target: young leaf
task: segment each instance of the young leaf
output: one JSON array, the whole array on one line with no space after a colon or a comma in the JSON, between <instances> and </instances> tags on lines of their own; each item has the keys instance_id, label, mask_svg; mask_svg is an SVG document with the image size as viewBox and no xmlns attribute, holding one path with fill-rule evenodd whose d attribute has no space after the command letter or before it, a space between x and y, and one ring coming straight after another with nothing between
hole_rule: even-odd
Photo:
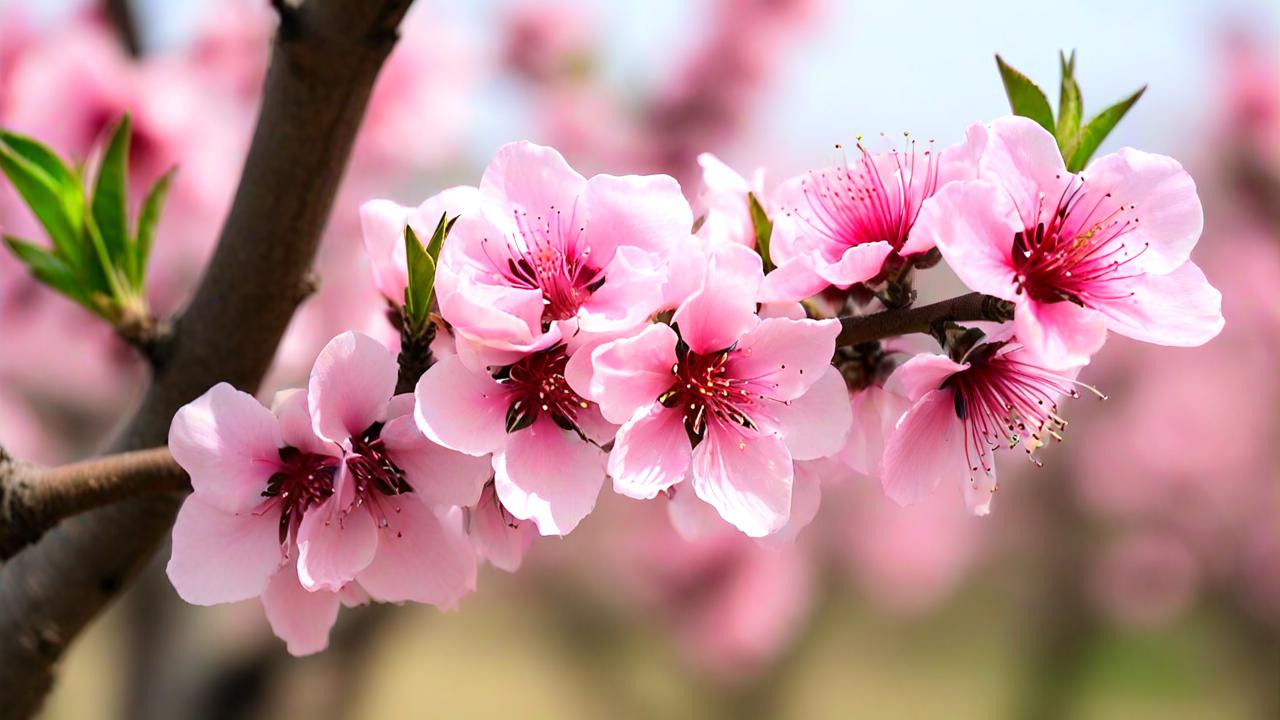
<instances>
[{"instance_id":1,"label":"young leaf","mask_svg":"<svg viewBox=\"0 0 1280 720\"><path fill-rule=\"evenodd\" d=\"M129 265L132 275L130 279L134 288L140 291L144 285L149 257L154 240L155 230L168 190L177 168L175 167L166 172L151 188L141 207L136 235L131 254L131 261Z\"/></svg>"},{"instance_id":2,"label":"young leaf","mask_svg":"<svg viewBox=\"0 0 1280 720\"><path fill-rule=\"evenodd\" d=\"M6 145L16 154L24 158L41 169L58 185L78 185L79 181L75 173L63 163L56 153L46 146L31 138L6 131L0 130L0 142Z\"/></svg>"},{"instance_id":3,"label":"young leaf","mask_svg":"<svg viewBox=\"0 0 1280 720\"><path fill-rule=\"evenodd\" d=\"M1070 172L1078 172L1083 169L1103 141L1147 89L1145 85L1132 95L1100 112L1089 121L1080 132L1078 142L1072 156L1068 159L1067 167Z\"/></svg>"},{"instance_id":4,"label":"young leaf","mask_svg":"<svg viewBox=\"0 0 1280 720\"><path fill-rule=\"evenodd\" d=\"M37 280L96 312L99 309L90 303L79 283L74 271L55 255L36 245L12 236L5 236L4 241L12 253L26 266Z\"/></svg>"},{"instance_id":5,"label":"young leaf","mask_svg":"<svg viewBox=\"0 0 1280 720\"><path fill-rule=\"evenodd\" d=\"M114 264L124 264L129 238L126 199L131 121L129 115L125 114L114 129L100 166L91 204L92 214L105 246L107 258Z\"/></svg>"},{"instance_id":6,"label":"young leaf","mask_svg":"<svg viewBox=\"0 0 1280 720\"><path fill-rule=\"evenodd\" d=\"M1074 152L1078 137L1083 108L1080 90L1074 75L1075 65L1075 51L1069 57L1060 51L1061 78L1060 101L1055 135L1061 152L1064 158L1070 158Z\"/></svg>"},{"instance_id":7,"label":"young leaf","mask_svg":"<svg viewBox=\"0 0 1280 720\"><path fill-rule=\"evenodd\" d=\"M68 211L65 189L58 186L50 176L37 165L17 154L6 146L0 146L0 167L48 233L58 253L73 264L78 263L81 256L79 244L79 229Z\"/></svg>"},{"instance_id":8,"label":"young leaf","mask_svg":"<svg viewBox=\"0 0 1280 720\"><path fill-rule=\"evenodd\" d=\"M436 267L435 261L423 246L410 226L406 225L404 236L408 275L405 293L405 305L406 327L414 331L419 330L424 327L430 310ZM441 225L445 222L442 216Z\"/></svg>"},{"instance_id":9,"label":"young leaf","mask_svg":"<svg viewBox=\"0 0 1280 720\"><path fill-rule=\"evenodd\" d=\"M1024 75L1010 66L997 53L996 60L1004 87L1014 114L1030 118L1052 133L1056 130L1052 110L1043 91Z\"/></svg>"},{"instance_id":10,"label":"young leaf","mask_svg":"<svg viewBox=\"0 0 1280 720\"><path fill-rule=\"evenodd\" d=\"M774 267L770 254L770 243L773 225L763 207L753 192L748 192L749 211L755 234L756 249L762 259L764 271L769 273Z\"/></svg>"},{"instance_id":11,"label":"young leaf","mask_svg":"<svg viewBox=\"0 0 1280 720\"><path fill-rule=\"evenodd\" d=\"M426 252L434 261L438 261L445 239L460 215L448 220L447 214L442 214L441 218L438 223L426 248Z\"/></svg>"}]
</instances>

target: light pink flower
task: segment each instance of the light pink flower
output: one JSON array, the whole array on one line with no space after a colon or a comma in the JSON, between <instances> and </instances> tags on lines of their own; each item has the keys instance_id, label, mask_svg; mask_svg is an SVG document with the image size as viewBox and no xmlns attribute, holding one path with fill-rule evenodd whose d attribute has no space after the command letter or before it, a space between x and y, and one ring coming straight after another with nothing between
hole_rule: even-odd
<instances>
[{"instance_id":1,"label":"light pink flower","mask_svg":"<svg viewBox=\"0 0 1280 720\"><path fill-rule=\"evenodd\" d=\"M1203 213L1193 180L1174 159L1126 148L1093 161L1079 176L1067 172L1053 137L1032 120L1008 116L992 123L976 180L946 187L922 210L916 234L937 245L950 266L970 288L1015 302L1017 336L1043 363L1056 368L1084 364L1103 344L1108 329L1143 341L1166 345L1195 346L1214 338L1222 328L1221 297L1189 257L1203 226Z\"/></svg>"},{"instance_id":2,"label":"light pink flower","mask_svg":"<svg viewBox=\"0 0 1280 720\"><path fill-rule=\"evenodd\" d=\"M440 445L475 456L492 455L496 494L507 511L517 520L532 520L543 535L563 535L572 531L593 508L604 479L604 452L597 446L613 437L613 427L604 421L597 406L581 397L564 379L570 349L561 343L526 354L507 366L471 367L458 355L443 357L423 375L417 386L415 415L419 429Z\"/></svg>"},{"instance_id":3,"label":"light pink flower","mask_svg":"<svg viewBox=\"0 0 1280 720\"><path fill-rule=\"evenodd\" d=\"M368 254L377 288L393 306L404 305L408 271L404 239L406 225L412 227L414 233L423 244L429 241L443 214L453 217L475 212L478 207L479 195L476 188L467 186L455 186L432 196L415 208L406 207L389 200L377 199L366 202L360 206L360 220L365 249Z\"/></svg>"},{"instance_id":4,"label":"light pink flower","mask_svg":"<svg viewBox=\"0 0 1280 720\"><path fill-rule=\"evenodd\" d=\"M460 334L486 346L517 351L543 349L582 330L592 334L638 327L660 305L664 258L673 241L689 236L692 214L675 181L667 176L593 176L589 181L574 171L554 149L522 142L502 146L480 180L480 212L458 220L443 253L437 277L437 290L442 314Z\"/></svg>"},{"instance_id":5,"label":"light pink flower","mask_svg":"<svg viewBox=\"0 0 1280 720\"><path fill-rule=\"evenodd\" d=\"M763 169L758 169L749 181L711 153L702 153L696 158L702 170L703 189L693 204L694 215L702 219L698 234L707 238L741 244L751 248L755 248L755 228L750 214L748 194L754 192L759 201L765 202L763 195Z\"/></svg>"},{"instance_id":6,"label":"light pink flower","mask_svg":"<svg viewBox=\"0 0 1280 720\"><path fill-rule=\"evenodd\" d=\"M853 420L848 439L836 457L854 472L873 478L881 477L884 450L887 440L892 434L899 420L912 403L898 393L873 384L864 389L850 392L850 401Z\"/></svg>"},{"instance_id":7,"label":"light pink flower","mask_svg":"<svg viewBox=\"0 0 1280 720\"><path fill-rule=\"evenodd\" d=\"M537 526L533 523L516 519L505 509L497 495L494 483L487 483L478 503L467 511L467 529L477 556L504 571L514 573L519 569L530 546L538 534Z\"/></svg>"},{"instance_id":8,"label":"light pink flower","mask_svg":"<svg viewBox=\"0 0 1280 720\"><path fill-rule=\"evenodd\" d=\"M1059 416L1057 402L1062 395L1077 397L1074 379L1048 371L1035 364L1017 343L995 342L976 346L959 363L943 355L923 354L913 357L894 372L913 404L899 421L885 448L882 482L886 495L903 506L919 502L932 492L941 480L956 482L964 488L966 504L977 515L989 514L992 497L997 488L994 452L1002 447L1011 448L1023 444L1029 456L1042 445L1046 436L1057 437L1066 424Z\"/></svg>"},{"instance_id":9,"label":"light pink flower","mask_svg":"<svg viewBox=\"0 0 1280 720\"><path fill-rule=\"evenodd\" d=\"M934 247L930 237L912 232L925 201L951 181L973 179L984 138L980 125L969 127L964 142L938 153L932 146L919 152L912 140L906 153L894 150L874 156L859 142L857 147L861 157L853 162L797 176L779 185L772 198L773 233L769 253L777 268L764 282L763 297L771 301L804 299L831 285L842 288L876 279L889 255L911 256L923 253Z\"/></svg>"},{"instance_id":10,"label":"light pink flower","mask_svg":"<svg viewBox=\"0 0 1280 720\"><path fill-rule=\"evenodd\" d=\"M383 347L365 336L349 333L335 338L317 359L308 390L280 395L274 413L223 382L177 412L171 427L168 447L191 477L193 493L184 504L175 525L168 574L177 592L190 603L209 605L262 596L274 628L298 653L319 650L336 613L338 595L356 584L373 599L397 602L412 600L449 608L474 588L476 559L462 531L461 512L449 506L475 503L488 470L484 462L431 444L413 426L410 396L391 397L396 375L395 362Z\"/></svg>"},{"instance_id":11,"label":"light pink flower","mask_svg":"<svg viewBox=\"0 0 1280 720\"><path fill-rule=\"evenodd\" d=\"M754 300L761 278L761 258L741 245L723 244L712 252L699 288L676 309L672 325L654 324L632 337L606 343L593 350L590 392L607 420L622 424L608 462L617 493L647 500L689 478L697 497L713 505L725 520L753 538L775 533L786 524L792 510L793 460L812 459L835 453L842 444L851 419L843 377L830 365L838 322L757 317Z\"/></svg>"}]
</instances>

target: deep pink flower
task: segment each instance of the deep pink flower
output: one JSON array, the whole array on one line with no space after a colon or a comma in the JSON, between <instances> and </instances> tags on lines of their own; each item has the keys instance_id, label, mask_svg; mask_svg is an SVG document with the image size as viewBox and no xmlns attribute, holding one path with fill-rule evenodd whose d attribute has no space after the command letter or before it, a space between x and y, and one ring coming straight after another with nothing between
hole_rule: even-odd
<instances>
[{"instance_id":1,"label":"deep pink flower","mask_svg":"<svg viewBox=\"0 0 1280 720\"><path fill-rule=\"evenodd\" d=\"M664 259L673 241L689 236L692 214L675 181L668 176L593 176L589 181L573 170L556 150L521 141L501 147L484 174L479 188L480 212L459 219L444 250L437 277L437 290L442 314L463 336L489 347L521 351L545 348L582 330L593 334L632 328L645 321L660 306Z\"/></svg>"},{"instance_id":2,"label":"deep pink flower","mask_svg":"<svg viewBox=\"0 0 1280 720\"><path fill-rule=\"evenodd\" d=\"M532 520L543 535L567 535L593 509L604 478L604 452L597 446L613 437L613 427L602 418L598 407L578 394L564 378L571 348L558 342L547 349L526 353L507 366L470 366L458 355L443 357L425 373L417 385L415 417L422 433L443 446L475 456L492 455L496 495L511 516L518 520Z\"/></svg>"},{"instance_id":3,"label":"deep pink flower","mask_svg":"<svg viewBox=\"0 0 1280 720\"><path fill-rule=\"evenodd\" d=\"M1036 364L1020 345L1010 342L993 342L976 346L959 363L943 355L920 354L903 364L895 373L913 404L899 421L885 448L882 484L889 497L902 505L915 504L930 494L942 480L957 482L964 488L966 504L978 516L989 513L992 496L997 487L994 452L1002 447L1012 448L1022 444L1029 456L1045 443L1045 437L1057 437L1066 424L1058 414L1058 398L1078 395L1075 386L1086 387L1067 376L1049 371Z\"/></svg>"},{"instance_id":4,"label":"deep pink flower","mask_svg":"<svg viewBox=\"0 0 1280 720\"><path fill-rule=\"evenodd\" d=\"M924 253L934 246L930 239L912 231L925 201L951 181L973 179L984 136L979 125L969 128L964 142L939 153L932 148L917 150L913 140L905 153L894 150L874 156L860 142L856 145L861 157L855 161L792 178L778 187L772 198L773 233L769 255L778 268L765 279L762 296L769 301L804 299L831 285L842 288L871 280L880 274L885 259L895 253L904 257Z\"/></svg>"},{"instance_id":5,"label":"deep pink flower","mask_svg":"<svg viewBox=\"0 0 1280 720\"><path fill-rule=\"evenodd\" d=\"M475 503L487 473L487 463L434 445L418 432L411 416L412 400L408 395L391 398L397 367L387 350L368 337L349 332L334 339L318 356L308 390L280 394L273 414L252 397L222 382L175 414L168 444L175 458L191 477L193 489L175 524L168 574L180 596L196 605L231 602L261 595L274 628L299 653L319 650L336 613L338 596L356 584L373 599L396 602L411 600L449 608L474 588L476 559L463 533L459 505Z\"/></svg>"},{"instance_id":6,"label":"deep pink flower","mask_svg":"<svg viewBox=\"0 0 1280 720\"><path fill-rule=\"evenodd\" d=\"M699 287L675 312L672 326L655 323L635 336L603 344L592 352L593 370L589 389L607 420L622 424L609 459L609 470L618 493L647 500L691 477L693 492L743 532L756 538L779 531L792 513L793 460L823 457L838 450L850 425L849 406L843 378L830 364L838 322L757 317L755 298L761 278L761 258L741 245L722 244L712 251Z\"/></svg>"},{"instance_id":7,"label":"deep pink flower","mask_svg":"<svg viewBox=\"0 0 1280 720\"><path fill-rule=\"evenodd\" d=\"M991 124L977 180L945 187L921 212L916 235L937 245L950 266L970 288L1015 302L1017 336L1043 363L1056 368L1084 364L1103 344L1108 329L1139 340L1165 345L1195 346L1214 338L1222 328L1221 297L1189 257L1203 226L1203 213L1193 180L1174 159L1126 148L1093 161L1079 176L1067 172L1053 137L1032 120L1008 116Z\"/></svg>"}]
</instances>

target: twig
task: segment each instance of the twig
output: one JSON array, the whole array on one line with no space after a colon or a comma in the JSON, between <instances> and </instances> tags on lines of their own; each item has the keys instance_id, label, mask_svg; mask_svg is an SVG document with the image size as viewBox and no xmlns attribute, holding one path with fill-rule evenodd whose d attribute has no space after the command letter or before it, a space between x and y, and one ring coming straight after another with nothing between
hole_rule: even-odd
<instances>
[{"instance_id":1,"label":"twig","mask_svg":"<svg viewBox=\"0 0 1280 720\"><path fill-rule=\"evenodd\" d=\"M164 446L147 450L128 452L50 469L42 469L12 461L0 466L0 560L7 560L63 520L89 510L149 493L179 490L188 486L187 477Z\"/></svg>"},{"instance_id":2,"label":"twig","mask_svg":"<svg viewBox=\"0 0 1280 720\"><path fill-rule=\"evenodd\" d=\"M870 315L840 318L842 329L837 338L837 346L851 346L866 342L913 333L928 333L935 323L948 321L959 322L991 321L1004 322L1013 319L1013 305L1005 300L977 293L970 293L928 305L905 309L884 311Z\"/></svg>"},{"instance_id":3,"label":"twig","mask_svg":"<svg viewBox=\"0 0 1280 720\"><path fill-rule=\"evenodd\" d=\"M137 58L141 56L142 50L139 30L130 0L105 0L104 9L107 18L115 29L123 46L130 56Z\"/></svg>"},{"instance_id":4,"label":"twig","mask_svg":"<svg viewBox=\"0 0 1280 720\"><path fill-rule=\"evenodd\" d=\"M275 42L258 123L237 193L215 254L185 315L177 323L168 362L160 369L134 417L114 445L115 452L161 445L175 411L220 380L252 392L259 386L299 299L297 289L312 261L376 75L396 41L396 28L412 0L310 0L294 9ZM60 525L0 568L0 718L26 718L35 713L53 682L53 668L71 640L135 577L168 533L181 498L175 493L154 493L89 512Z\"/></svg>"}]
</instances>

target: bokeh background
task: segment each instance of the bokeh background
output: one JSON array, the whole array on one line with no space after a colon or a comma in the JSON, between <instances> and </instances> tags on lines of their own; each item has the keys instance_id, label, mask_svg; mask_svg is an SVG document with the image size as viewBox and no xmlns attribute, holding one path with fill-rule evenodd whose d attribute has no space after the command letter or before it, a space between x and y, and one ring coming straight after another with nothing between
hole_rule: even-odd
<instances>
[{"instance_id":1,"label":"bokeh background","mask_svg":"<svg viewBox=\"0 0 1280 720\"><path fill-rule=\"evenodd\" d=\"M448 184L473 183L497 145L522 137L557 146L581 172L669 172L696 198L701 185L695 155L711 150L744 173L766 167L766 185L840 158L833 145L883 133L956 142L967 124L1007 112L992 56L997 51L1056 96L1058 49L1076 49L1087 114L1149 82L1150 90L1102 149L1130 145L1178 157L1197 178L1208 221L1195 258L1224 295L1225 332L1207 347L1191 350L1145 347L1114 337L1084 376L1112 399L1074 403L1066 442L1049 450L1043 470L1006 464L994 515L976 520L945 490L921 506L901 510L882 497L875 481L852 474L825 487L818 518L793 545L766 547L732 536L688 544L672 533L662 508L602 493L600 509L566 540L538 540L516 576L485 568L478 592L450 615L419 606L345 612L325 655L289 660L254 603L211 609L183 606L156 567L74 645L44 716L48 718L709 718L1280 718L1280 7L1271 2L1083 0L1074 3L790 0L649 0L643 3L554 0L417 1L377 88L318 261L322 290L304 305L279 353L271 387L299 384L319 348L337 331L358 329L393 340L362 258L356 208L370 196L413 204ZM172 312L192 288L228 207L251 131L274 20L265 0L133 0L140 54L132 57L97 3L62 0L0 0L0 126L31 134L80 159L95 151L103 130L125 109L134 115L133 179L142 188L173 163L182 166L158 239L151 282L154 307ZM128 412L145 377L141 364L98 320L28 279L8 256L0 258L0 443L15 456L53 464L89 454ZM8 233L40 237L7 187L0 192L0 226ZM921 279L926 298L958 290L942 269Z\"/></svg>"}]
</instances>

